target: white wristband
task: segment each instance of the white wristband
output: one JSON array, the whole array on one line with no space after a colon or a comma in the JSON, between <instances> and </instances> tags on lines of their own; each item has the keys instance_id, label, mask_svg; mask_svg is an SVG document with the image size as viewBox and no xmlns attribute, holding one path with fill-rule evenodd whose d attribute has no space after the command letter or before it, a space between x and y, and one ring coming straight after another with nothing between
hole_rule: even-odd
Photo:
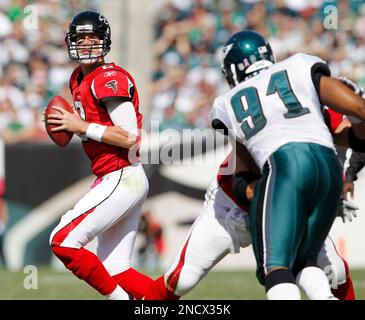
<instances>
[{"instance_id":1,"label":"white wristband","mask_svg":"<svg viewBox=\"0 0 365 320\"><path fill-rule=\"evenodd\" d=\"M87 137L96 141L100 142L102 141L102 137L107 127L107 126L102 125L94 123L90 123L87 129L86 133L86 137Z\"/></svg>"}]
</instances>

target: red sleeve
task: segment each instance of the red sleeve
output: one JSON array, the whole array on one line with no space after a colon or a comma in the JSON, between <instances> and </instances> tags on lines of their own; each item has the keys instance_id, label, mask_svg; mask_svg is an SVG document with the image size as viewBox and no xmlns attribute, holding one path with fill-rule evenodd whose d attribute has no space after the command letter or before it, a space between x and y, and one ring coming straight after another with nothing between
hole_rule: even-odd
<instances>
[{"instance_id":1,"label":"red sleeve","mask_svg":"<svg viewBox=\"0 0 365 320\"><path fill-rule=\"evenodd\" d=\"M343 119L343 115L334 111L331 109L324 109L324 118L327 126L328 126L332 133L334 133L342 121Z\"/></svg>"},{"instance_id":2,"label":"red sleeve","mask_svg":"<svg viewBox=\"0 0 365 320\"><path fill-rule=\"evenodd\" d=\"M92 91L95 97L99 100L111 98L120 97L131 99L131 89L133 86L132 82L126 75L119 71L113 70L109 70L111 71L106 71L97 75L94 79L91 86L92 87Z\"/></svg>"}]
</instances>

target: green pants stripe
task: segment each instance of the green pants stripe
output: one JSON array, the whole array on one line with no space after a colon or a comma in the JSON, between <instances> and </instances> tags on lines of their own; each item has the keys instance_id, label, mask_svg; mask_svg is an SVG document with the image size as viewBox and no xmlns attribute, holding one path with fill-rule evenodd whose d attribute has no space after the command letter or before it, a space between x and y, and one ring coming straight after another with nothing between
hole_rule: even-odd
<instances>
[{"instance_id":1,"label":"green pants stripe","mask_svg":"<svg viewBox=\"0 0 365 320\"><path fill-rule=\"evenodd\" d=\"M254 250L257 263L257 272L259 280L263 283L265 277L273 268L284 267L294 270L300 269L305 265L315 263L320 249L329 231L336 216L336 211L342 187L342 171L341 166L334 151L323 146L309 143L289 143L273 153L265 165L262 176L255 188L255 195L250 210L250 226Z\"/></svg>"}]
</instances>

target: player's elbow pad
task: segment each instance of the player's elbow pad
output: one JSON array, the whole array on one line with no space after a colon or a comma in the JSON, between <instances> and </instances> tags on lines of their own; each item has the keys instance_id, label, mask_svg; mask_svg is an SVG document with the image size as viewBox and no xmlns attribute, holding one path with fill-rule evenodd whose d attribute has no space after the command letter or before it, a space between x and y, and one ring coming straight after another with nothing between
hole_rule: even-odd
<instances>
[{"instance_id":1,"label":"player's elbow pad","mask_svg":"<svg viewBox=\"0 0 365 320\"><path fill-rule=\"evenodd\" d=\"M256 179L255 175L250 172L246 171L243 171L233 175L232 190L237 199L238 202L243 205L249 205L250 201L247 197L246 190L249 184Z\"/></svg>"},{"instance_id":2,"label":"player's elbow pad","mask_svg":"<svg viewBox=\"0 0 365 320\"><path fill-rule=\"evenodd\" d=\"M364 153L365 151L365 140L357 138L355 134L352 127L350 127L350 128L348 131L348 140L350 148L354 151Z\"/></svg>"}]
</instances>

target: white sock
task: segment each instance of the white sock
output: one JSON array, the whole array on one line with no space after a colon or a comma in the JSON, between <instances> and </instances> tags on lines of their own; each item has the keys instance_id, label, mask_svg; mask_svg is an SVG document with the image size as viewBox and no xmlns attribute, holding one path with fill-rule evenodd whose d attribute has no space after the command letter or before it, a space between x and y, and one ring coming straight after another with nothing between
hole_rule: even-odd
<instances>
[{"instance_id":1,"label":"white sock","mask_svg":"<svg viewBox=\"0 0 365 320\"><path fill-rule=\"evenodd\" d=\"M129 300L129 296L126 291L125 291L118 285L114 291L110 294L105 296L110 300Z\"/></svg>"},{"instance_id":2,"label":"white sock","mask_svg":"<svg viewBox=\"0 0 365 320\"><path fill-rule=\"evenodd\" d=\"M279 284L274 286L268 290L267 295L267 299L270 300L301 300L300 290L299 289L295 284L291 283L281 283Z\"/></svg>"},{"instance_id":3,"label":"white sock","mask_svg":"<svg viewBox=\"0 0 365 320\"><path fill-rule=\"evenodd\" d=\"M323 270L317 267L306 267L298 274L296 278L296 282L298 286L302 288L305 293L310 300L336 300L331 291L329 283L327 278Z\"/></svg>"}]
</instances>

